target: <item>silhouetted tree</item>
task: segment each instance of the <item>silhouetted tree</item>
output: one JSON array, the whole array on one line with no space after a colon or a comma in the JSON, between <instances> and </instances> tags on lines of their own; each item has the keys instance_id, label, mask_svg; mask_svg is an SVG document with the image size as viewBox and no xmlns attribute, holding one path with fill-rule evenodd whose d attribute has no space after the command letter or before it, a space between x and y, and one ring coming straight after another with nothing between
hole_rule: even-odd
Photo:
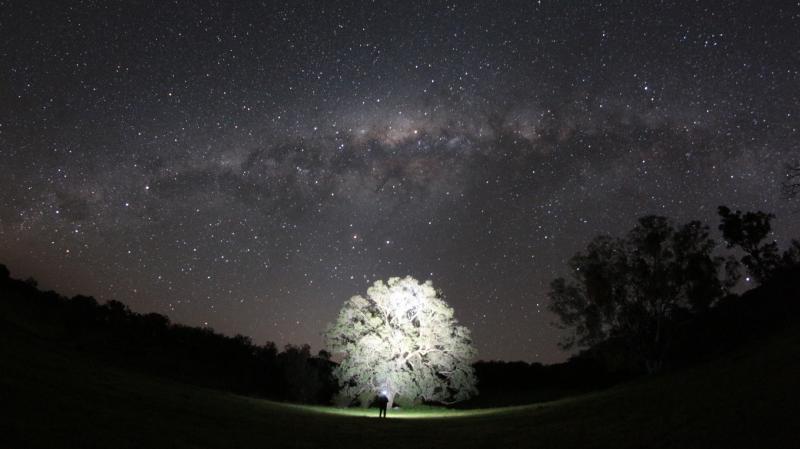
<instances>
[{"instance_id":1,"label":"silhouetted tree","mask_svg":"<svg viewBox=\"0 0 800 449\"><path fill-rule=\"evenodd\" d=\"M283 380L286 387L285 393L286 397L298 402L313 402L318 392L322 387L318 374L310 362L311 358L310 348L307 344L299 347L292 345L287 345L282 353L278 355L283 376Z\"/></svg>"},{"instance_id":2,"label":"silhouetted tree","mask_svg":"<svg viewBox=\"0 0 800 449\"><path fill-rule=\"evenodd\" d=\"M10 273L8 269L5 265L1 264L0 265L0 284L4 284L8 281L10 277Z\"/></svg>"},{"instance_id":3,"label":"silhouetted tree","mask_svg":"<svg viewBox=\"0 0 800 449\"><path fill-rule=\"evenodd\" d=\"M208 328L198 328L172 323L166 316L155 313L140 314L132 311L123 303L113 300L100 305L94 297L79 295L67 299L54 292L40 292L33 281L20 281L9 278L6 266L0 265L0 327L4 325L7 316L24 317L18 325L29 326L32 334L48 329L41 338L47 338L76 350L93 354L103 359L133 369L171 377L189 383L282 400L301 402L329 403L336 390L336 383L332 377L333 363L325 357L312 357L308 346L297 347L289 346L280 354L274 344L269 342L261 346L254 345L249 337L238 335L231 337L219 334Z\"/></svg>"},{"instance_id":4,"label":"silhouetted tree","mask_svg":"<svg viewBox=\"0 0 800 449\"><path fill-rule=\"evenodd\" d=\"M576 254L569 262L571 279L557 278L550 284L550 309L560 318L560 326L574 330L561 344L565 347L595 345L610 339L622 340L630 355L649 372L658 371L662 364L665 351L669 344L676 319L704 310L726 294L737 278L735 262L714 255L715 241L710 238L708 227L696 221L689 222L676 229L666 217L647 216L640 219L636 227L623 238L599 236L590 242L585 252Z\"/></svg>"},{"instance_id":5,"label":"silhouetted tree","mask_svg":"<svg viewBox=\"0 0 800 449\"><path fill-rule=\"evenodd\" d=\"M782 254L781 259L781 266L789 269L800 266L800 241L793 239L790 244L789 248Z\"/></svg>"},{"instance_id":6,"label":"silhouetted tree","mask_svg":"<svg viewBox=\"0 0 800 449\"><path fill-rule=\"evenodd\" d=\"M741 260L753 279L759 282L764 282L778 267L780 263L780 256L778 246L775 241L763 242L771 234L771 221L775 215L759 211L755 212L742 212L738 210L733 213L727 206L721 206L717 209L721 219L719 227L729 248L737 247L746 253Z\"/></svg>"}]
</instances>

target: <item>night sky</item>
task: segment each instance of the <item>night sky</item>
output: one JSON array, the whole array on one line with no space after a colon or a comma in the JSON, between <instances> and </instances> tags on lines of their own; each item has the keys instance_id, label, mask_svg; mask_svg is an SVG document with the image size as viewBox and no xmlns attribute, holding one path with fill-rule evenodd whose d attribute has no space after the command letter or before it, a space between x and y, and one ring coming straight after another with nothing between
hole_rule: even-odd
<instances>
[{"instance_id":1,"label":"night sky","mask_svg":"<svg viewBox=\"0 0 800 449\"><path fill-rule=\"evenodd\" d=\"M161 312L177 322L251 336L255 342L310 343L314 352L322 346L320 333L350 295L363 293L374 280L409 275L434 281L462 323L471 329L481 358L557 362L568 356L556 346L561 334L546 309L548 282L565 272L567 259L599 233L624 233L644 214L663 214L681 221L698 218L717 228L716 206L775 212L775 237L780 243L800 234L798 206L780 196L784 164L800 157L800 5L796 2L592 2L576 1L387 3L147 1L0 1L0 258L17 278L35 277L43 287L69 295L81 293L124 302L137 312Z\"/></svg>"}]
</instances>

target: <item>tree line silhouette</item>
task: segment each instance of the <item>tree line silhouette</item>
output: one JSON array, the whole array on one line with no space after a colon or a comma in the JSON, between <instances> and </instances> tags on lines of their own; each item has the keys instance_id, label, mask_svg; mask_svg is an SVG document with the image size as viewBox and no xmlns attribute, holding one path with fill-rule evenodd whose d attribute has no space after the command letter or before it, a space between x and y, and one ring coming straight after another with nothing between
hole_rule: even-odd
<instances>
[{"instance_id":1,"label":"tree line silhouette","mask_svg":"<svg viewBox=\"0 0 800 449\"><path fill-rule=\"evenodd\" d=\"M571 278L556 278L551 285L551 307L564 326L573 332L567 342L583 349L564 363L549 365L521 362L481 361L474 363L480 396L460 406L483 406L550 400L579 392L606 387L618 382L665 369L673 369L714 358L754 339L797 322L800 309L800 242L793 240L784 252L770 239L772 214L760 212L741 212L719 207L720 229L724 242L715 242L708 226L695 220L678 226L666 217L643 216L632 230L623 236L598 236L570 260ZM68 298L51 291L40 291L34 280L13 280L4 264L0 267L0 328L65 345L120 366L176 379L183 382L282 401L329 404L338 389L332 374L335 364L324 350L312 355L309 345L288 345L280 351L273 342L257 345L244 335L229 337L210 330L173 323L164 315L135 313L115 299L100 305L94 298L81 295Z\"/></svg>"},{"instance_id":2,"label":"tree line silhouette","mask_svg":"<svg viewBox=\"0 0 800 449\"><path fill-rule=\"evenodd\" d=\"M602 360L608 370L636 374L658 372L666 366L679 366L734 347L758 334L779 328L794 321L800 308L800 241L792 240L783 252L771 237L772 213L732 211L721 205L718 210L720 221L718 228L724 241L721 245L711 237L709 226L695 220L678 226L666 217L652 216L641 217L635 227L623 236L601 235L592 240L584 251L578 253L569 261L570 277L554 279L550 290L551 309L558 317L562 326L572 332L562 344L586 348L580 356ZM749 286L757 286L742 293L736 293Z\"/></svg>"},{"instance_id":3,"label":"tree line silhouette","mask_svg":"<svg viewBox=\"0 0 800 449\"><path fill-rule=\"evenodd\" d=\"M192 327L171 322L168 317L155 313L137 314L122 303L113 299L101 305L94 297L79 295L68 298L51 291L40 291L32 278L25 281L12 279L6 266L0 263L0 319L4 327L13 326L18 334L47 339L102 359L112 364L171 378L187 383L276 400L304 403L329 403L336 387L331 374L334 365L324 351L312 356L309 345L288 345L280 351L272 341L257 346L246 335L226 336L207 328Z\"/></svg>"},{"instance_id":4,"label":"tree line silhouette","mask_svg":"<svg viewBox=\"0 0 800 449\"><path fill-rule=\"evenodd\" d=\"M562 346L582 348L565 363L544 366L537 363L493 361L475 363L481 395L464 406L519 404L553 399L609 386L622 381L668 369L674 369L713 359L768 334L796 324L800 315L800 241L792 240L783 252L771 237L771 213L734 211L722 205L718 210L720 221L718 228L724 241L719 243L712 238L709 226L695 220L678 226L667 217L647 216L640 218L634 228L622 236L602 235L596 237L569 261L570 276L556 279L551 284L550 307L559 319L559 325L571 331Z\"/></svg>"}]
</instances>

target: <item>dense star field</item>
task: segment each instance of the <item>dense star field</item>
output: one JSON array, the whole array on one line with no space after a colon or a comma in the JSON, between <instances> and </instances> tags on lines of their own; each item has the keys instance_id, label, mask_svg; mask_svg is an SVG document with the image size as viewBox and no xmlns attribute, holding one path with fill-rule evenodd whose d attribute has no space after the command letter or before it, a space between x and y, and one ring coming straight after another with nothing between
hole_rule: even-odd
<instances>
[{"instance_id":1,"label":"dense star field","mask_svg":"<svg viewBox=\"0 0 800 449\"><path fill-rule=\"evenodd\" d=\"M787 2L532 2L366 3L352 6L344 2L91 2L0 1L0 259L16 277L35 277L44 288L123 301L137 311L157 311L183 323L251 336L257 342L322 344L321 332L349 296L361 293L375 280L407 275L431 280L473 334L480 358L556 362L568 356L556 346L561 334L546 307L549 280L566 272L566 260L598 233L625 233L642 214L661 214L683 221L699 218L716 228L716 206L775 212L775 237L780 243L800 234L799 206L780 196L785 164L800 157L800 5Z\"/></svg>"}]
</instances>

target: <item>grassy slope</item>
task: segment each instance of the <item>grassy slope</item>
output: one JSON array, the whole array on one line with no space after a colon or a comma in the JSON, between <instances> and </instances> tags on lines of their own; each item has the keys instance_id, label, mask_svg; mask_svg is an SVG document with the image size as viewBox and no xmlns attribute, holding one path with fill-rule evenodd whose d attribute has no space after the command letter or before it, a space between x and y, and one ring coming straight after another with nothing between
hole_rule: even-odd
<instances>
[{"instance_id":1,"label":"grassy slope","mask_svg":"<svg viewBox=\"0 0 800 449\"><path fill-rule=\"evenodd\" d=\"M203 389L115 369L18 329L4 327L0 333L0 412L11 417L0 420L0 447L174 447L178 448L297 447L534 447L538 448L601 447L784 447L797 444L800 433L800 331L785 332L713 363L589 395L537 405L479 411L452 411L390 412L390 416L423 418L377 420L374 412L344 411L331 408L292 406Z\"/></svg>"}]
</instances>

